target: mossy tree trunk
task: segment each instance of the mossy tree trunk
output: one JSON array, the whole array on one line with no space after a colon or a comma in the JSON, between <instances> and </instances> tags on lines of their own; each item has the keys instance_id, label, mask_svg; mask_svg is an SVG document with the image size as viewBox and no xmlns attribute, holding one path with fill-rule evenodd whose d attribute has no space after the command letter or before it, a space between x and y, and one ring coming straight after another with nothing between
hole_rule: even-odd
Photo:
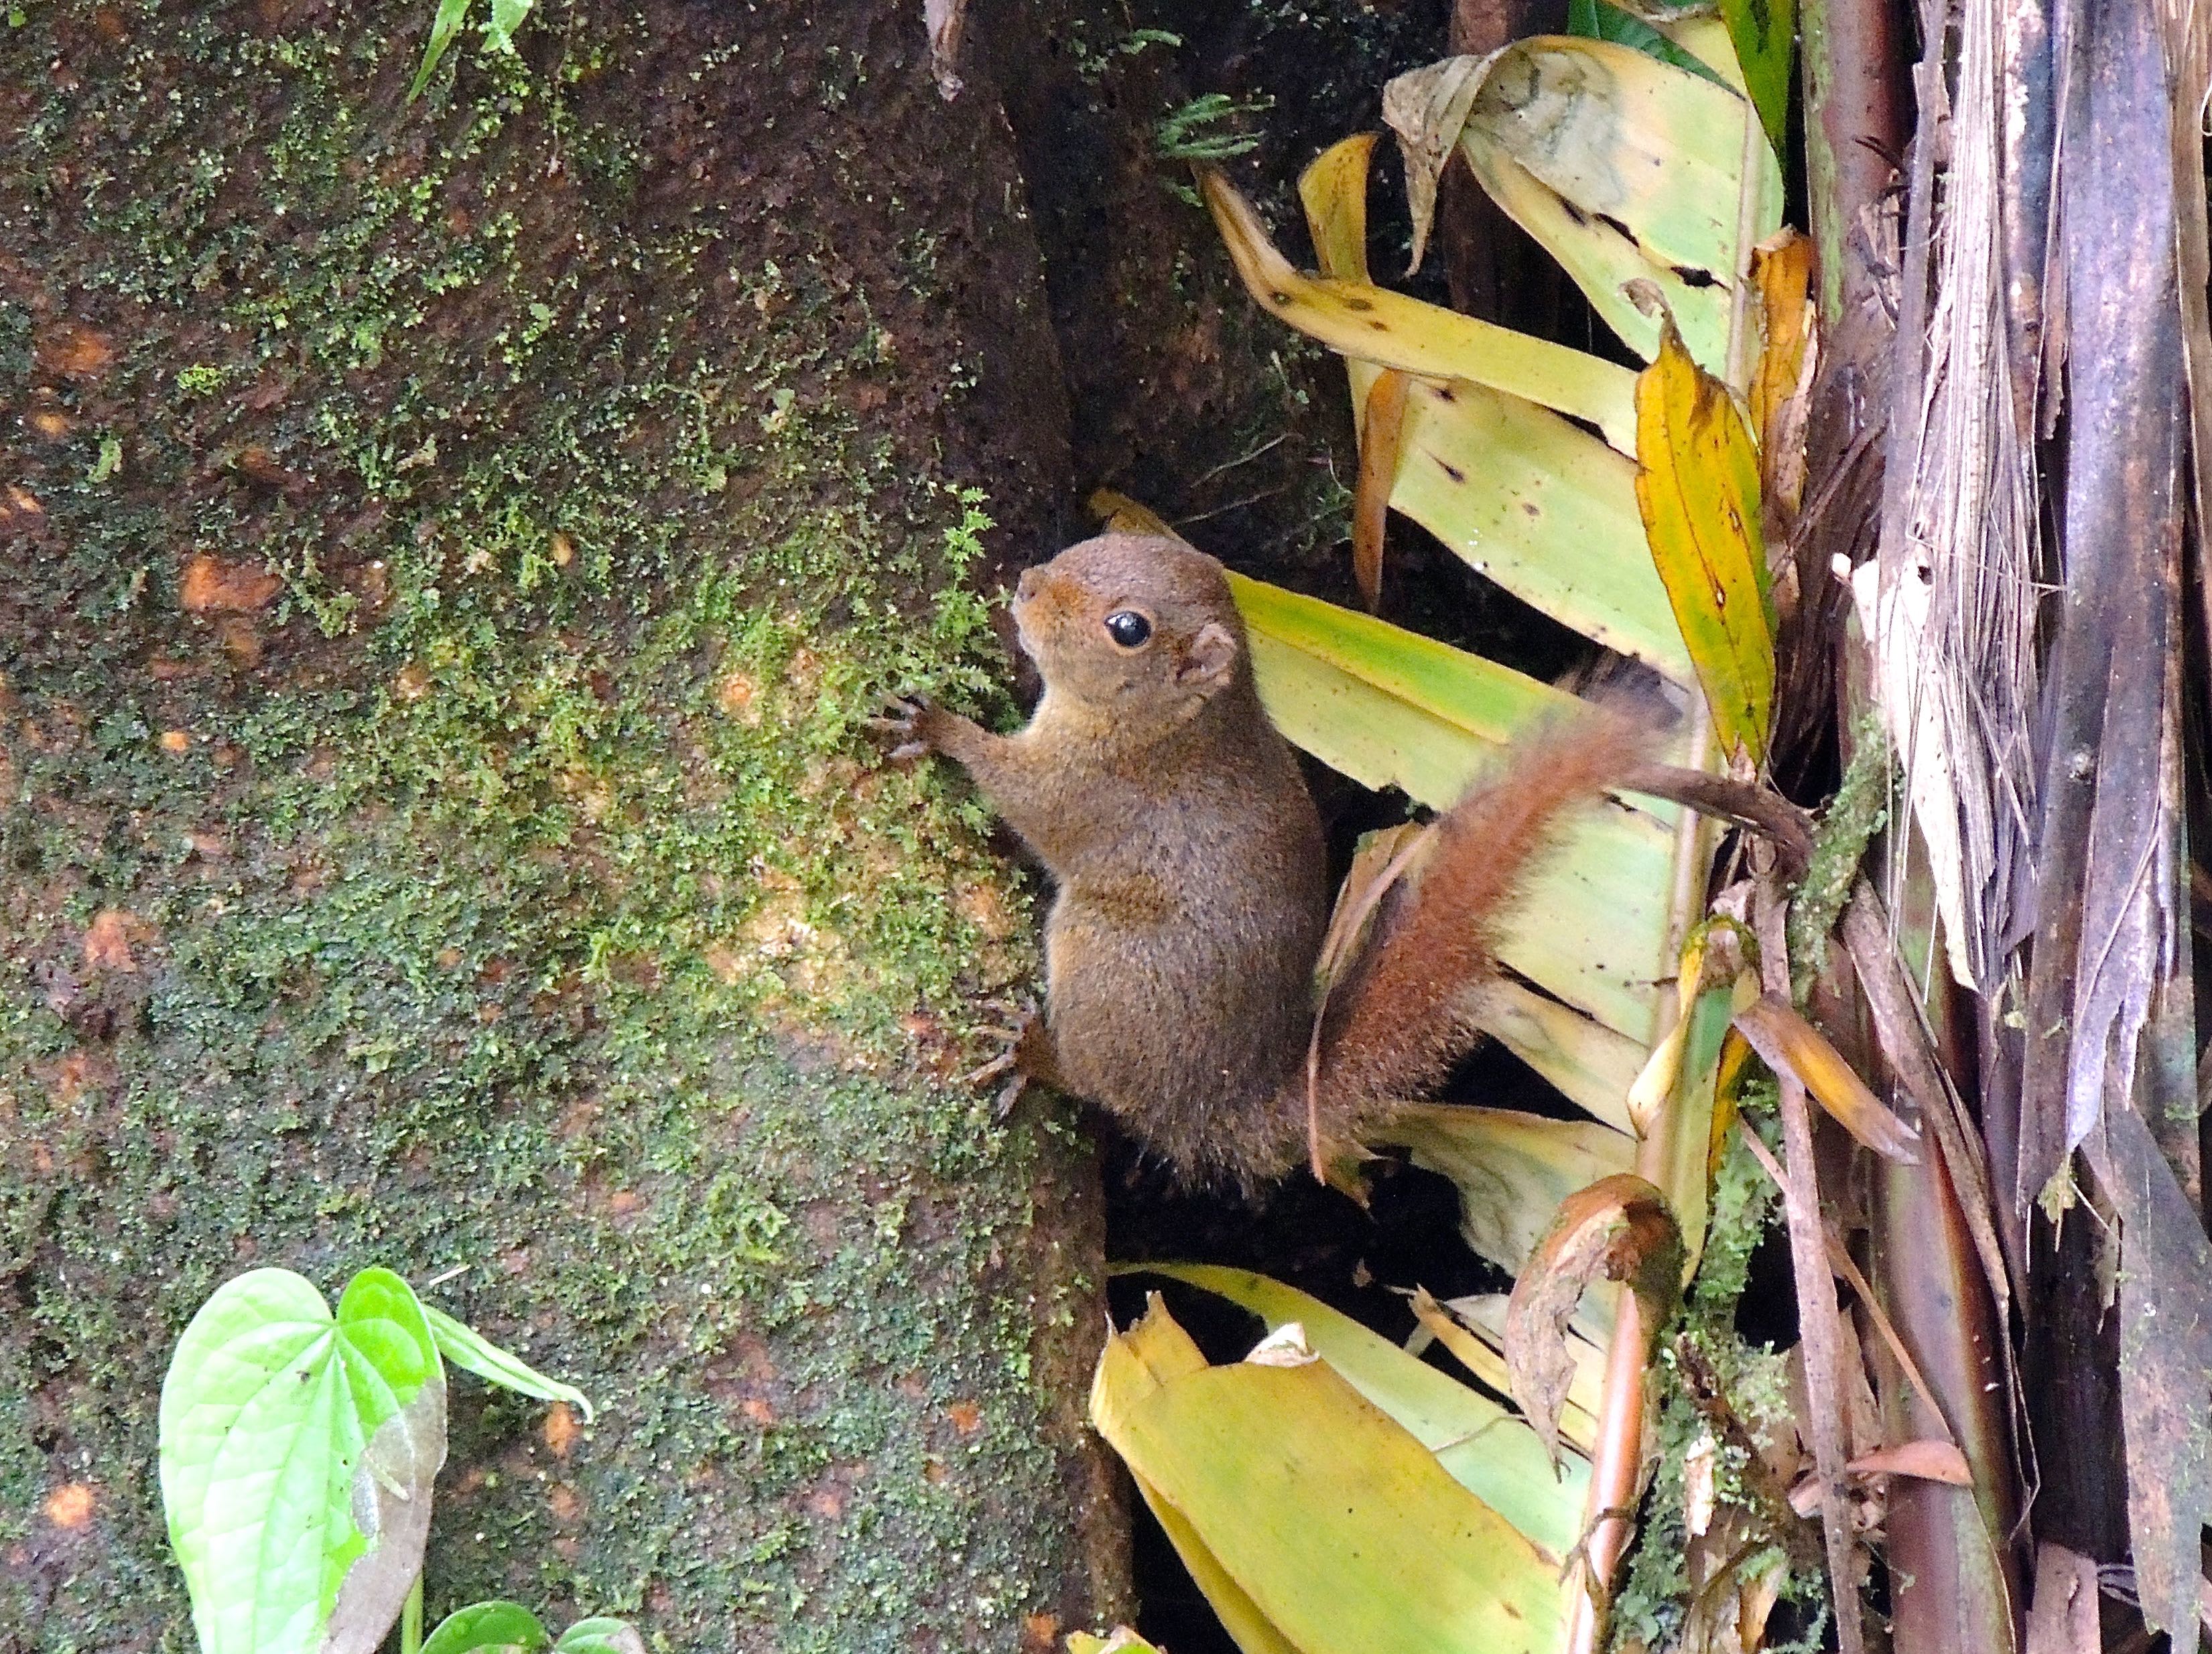
<instances>
[{"instance_id":1,"label":"mossy tree trunk","mask_svg":"<svg viewBox=\"0 0 2212 1654\"><path fill-rule=\"evenodd\" d=\"M665 1649L1022 1649L1119 1606L1118 1524L1079 1409L1100 1314L1096 1172L1065 1116L1032 1107L1006 1129L956 1078L984 1053L976 1008L1025 979L1030 924L971 802L936 778L879 770L858 728L885 689L921 683L985 706L1004 672L975 590L1066 498L1067 421L1019 175L986 76L948 106L929 82L918 0L540 7L505 58L465 35L421 101L404 98L433 5L28 3L0 32L0 1647L189 1648L153 1478L155 1394L173 1337L212 1287L243 1267L281 1263L325 1288L380 1262L596 1400L597 1425L461 1380L428 1574L431 1612L499 1594L567 1616L623 1612Z\"/></svg>"}]
</instances>

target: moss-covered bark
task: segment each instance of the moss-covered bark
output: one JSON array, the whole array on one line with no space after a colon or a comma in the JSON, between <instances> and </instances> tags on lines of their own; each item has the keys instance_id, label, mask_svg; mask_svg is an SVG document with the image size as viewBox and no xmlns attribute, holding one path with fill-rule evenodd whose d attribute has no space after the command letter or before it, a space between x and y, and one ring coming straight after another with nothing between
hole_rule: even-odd
<instances>
[{"instance_id":1,"label":"moss-covered bark","mask_svg":"<svg viewBox=\"0 0 2212 1654\"><path fill-rule=\"evenodd\" d=\"M0 32L0 391L9 433L0 488L0 1647L188 1648L152 1476L155 1397L172 1340L207 1292L240 1267L281 1262L331 1287L371 1261L441 1285L429 1295L595 1397L594 1427L462 1380L428 1577L432 1612L493 1594L568 1614L625 1612L665 1649L1020 1649L1117 1603L1116 1530L1076 1409L1098 1317L1096 1176L1063 1116L1034 1112L1004 1130L956 1079L982 1051L970 1008L1024 978L1029 926L960 793L873 766L857 725L887 688L922 682L988 707L1002 669L974 588L996 545L980 513L1029 528L1065 489L1066 420L1019 179L987 87L946 107L928 84L916 3L540 6L507 60L463 42L419 103L403 96L432 6L23 4Z\"/></svg>"}]
</instances>

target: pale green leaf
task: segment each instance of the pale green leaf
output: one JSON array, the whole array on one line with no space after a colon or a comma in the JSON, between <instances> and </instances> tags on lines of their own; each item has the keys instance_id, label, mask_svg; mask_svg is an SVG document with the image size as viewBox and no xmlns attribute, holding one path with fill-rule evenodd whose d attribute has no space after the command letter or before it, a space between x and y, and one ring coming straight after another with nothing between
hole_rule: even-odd
<instances>
[{"instance_id":1,"label":"pale green leaf","mask_svg":"<svg viewBox=\"0 0 2212 1654\"><path fill-rule=\"evenodd\" d=\"M1304 1328L1309 1346L1363 1395L1431 1451L1445 1470L1552 1557L1565 1559L1580 1534L1588 1468L1570 1460L1564 1476L1556 1476L1532 1430L1501 1402L1456 1380L1309 1294L1253 1272L1212 1265L1162 1263L1126 1267L1127 1271L1163 1275L1217 1294L1261 1317L1271 1332L1293 1321Z\"/></svg>"},{"instance_id":2,"label":"pale green leaf","mask_svg":"<svg viewBox=\"0 0 2212 1654\"><path fill-rule=\"evenodd\" d=\"M1608 1342L1617 1312L1612 1301L1619 1288L1601 1285L1591 1288L1571 1319L1566 1346L1577 1366L1562 1420L1564 1438L1586 1457L1593 1449L1605 1386ZM1504 1394L1510 1394L1510 1378L1504 1359L1504 1329L1510 1302L1507 1294L1474 1294L1433 1305L1433 1312L1460 1330L1457 1338L1446 1339L1418 1295L1414 1307L1425 1324L1437 1331L1438 1338L1483 1381Z\"/></svg>"},{"instance_id":3,"label":"pale green leaf","mask_svg":"<svg viewBox=\"0 0 2212 1654\"><path fill-rule=\"evenodd\" d=\"M1784 146L1792 77L1795 15L1794 0L1720 0L1720 9L1735 58L1771 145L1778 154Z\"/></svg>"},{"instance_id":4,"label":"pale green leaf","mask_svg":"<svg viewBox=\"0 0 2212 1654\"><path fill-rule=\"evenodd\" d=\"M1667 1105L1672 1118L1662 1137L1673 1151L1667 1165L1659 1168L1662 1189L1677 1220L1684 1246L1686 1266L1693 1269L1701 1254L1709 1220L1713 1128L1723 1045L1741 989L1751 983L1748 974L1737 984L1724 983L1697 993L1683 1014L1683 1057Z\"/></svg>"},{"instance_id":5,"label":"pale green leaf","mask_svg":"<svg viewBox=\"0 0 2212 1654\"><path fill-rule=\"evenodd\" d=\"M1209 1363L1182 1330L1152 1296L1147 1314L1125 1333L1110 1332L1092 1381L1089 1413L1094 1427L1119 1452L1131 1414L1155 1398L1168 1385L1206 1371ZM1300 1654L1214 1556L1196 1526L1148 1481L1146 1470L1122 1453L1133 1481L1211 1606L1243 1654Z\"/></svg>"},{"instance_id":6,"label":"pale green leaf","mask_svg":"<svg viewBox=\"0 0 2212 1654\"><path fill-rule=\"evenodd\" d=\"M407 94L410 101L421 94L441 59L466 21L471 0L440 0L420 65Z\"/></svg>"},{"instance_id":7,"label":"pale green leaf","mask_svg":"<svg viewBox=\"0 0 2212 1654\"><path fill-rule=\"evenodd\" d=\"M1654 26L1662 36L1695 60L1718 82L1741 95L1747 88L1726 25L1717 14L1694 14L1656 21Z\"/></svg>"},{"instance_id":8,"label":"pale green leaf","mask_svg":"<svg viewBox=\"0 0 2212 1654\"><path fill-rule=\"evenodd\" d=\"M1209 171L1200 176L1206 200L1240 276L1255 301L1283 321L1346 355L1427 378L1486 384L1594 424L1624 453L1632 450L1632 375L1601 359L1419 301L1370 283L1310 277L1297 271L1270 242L1253 208L1218 173Z\"/></svg>"},{"instance_id":9,"label":"pale green leaf","mask_svg":"<svg viewBox=\"0 0 2212 1654\"><path fill-rule=\"evenodd\" d=\"M555 1640L535 1615L521 1605L504 1601L486 1601L454 1611L425 1640L419 1654L645 1654L644 1642L634 1627L617 1618L592 1618L576 1621Z\"/></svg>"},{"instance_id":10,"label":"pale green leaf","mask_svg":"<svg viewBox=\"0 0 2212 1654\"><path fill-rule=\"evenodd\" d=\"M1678 682L1693 682L1694 671L1645 548L1636 502L1633 462L1550 410L1486 386L1413 382L1400 432L1392 506L1427 530L1463 560L1528 603L1601 645L1642 660ZM1352 364L1355 388L1375 370Z\"/></svg>"},{"instance_id":11,"label":"pale green leaf","mask_svg":"<svg viewBox=\"0 0 2212 1654\"><path fill-rule=\"evenodd\" d=\"M1362 1397L1326 1360L1287 1367L1242 1363L1158 1378L1156 1368L1122 1354L1122 1335L1111 1337L1093 1391L1093 1420L1123 1459L1241 1647L1269 1654L1497 1654L1556 1649L1563 1629L1565 1600L1554 1562L1440 1467L1426 1447ZM1166 1318L1156 1306L1146 1321Z\"/></svg>"},{"instance_id":12,"label":"pale green leaf","mask_svg":"<svg viewBox=\"0 0 2212 1654\"><path fill-rule=\"evenodd\" d=\"M1519 1271L1567 1197L1605 1177L1632 1169L1637 1148L1633 1137L1597 1122L1552 1120L1514 1111L1425 1104L1395 1112L1377 1139L1411 1149L1414 1163L1451 1179L1460 1193L1462 1235L1474 1251L1510 1271Z\"/></svg>"},{"instance_id":13,"label":"pale green leaf","mask_svg":"<svg viewBox=\"0 0 2212 1654\"><path fill-rule=\"evenodd\" d=\"M580 1389L544 1375L456 1318L431 1305L423 1306L432 1332L445 1359L495 1384L538 1399L562 1402L579 1409L587 1424L593 1419L592 1405Z\"/></svg>"},{"instance_id":14,"label":"pale green leaf","mask_svg":"<svg viewBox=\"0 0 2212 1654\"><path fill-rule=\"evenodd\" d=\"M1609 649L1639 658L1685 685L1694 677L1665 595L1644 548L1632 460L1545 407L1487 385L1413 381L1396 438L1391 506L1419 524L1475 568L1528 603ZM1302 175L1298 189L1323 276L1366 282L1365 205L1371 134L1332 145ZM1353 409L1365 409L1379 368L1347 357ZM1362 420L1363 478L1366 473L1366 433Z\"/></svg>"},{"instance_id":15,"label":"pale green leaf","mask_svg":"<svg viewBox=\"0 0 2212 1654\"><path fill-rule=\"evenodd\" d=\"M1164 1654L1162 1651L1127 1627L1120 1627L1109 1637L1103 1638L1087 1633L1071 1633L1066 1644L1068 1654Z\"/></svg>"},{"instance_id":16,"label":"pale green leaf","mask_svg":"<svg viewBox=\"0 0 2212 1654\"><path fill-rule=\"evenodd\" d=\"M1612 41L1638 50L1680 69L1712 77L1716 75L1711 67L1654 24L1604 0L1569 0L1565 31L1568 35Z\"/></svg>"},{"instance_id":17,"label":"pale green leaf","mask_svg":"<svg viewBox=\"0 0 2212 1654\"><path fill-rule=\"evenodd\" d=\"M1511 740L1571 711L1579 704L1565 692L1376 619L1231 574L1231 582L1248 629L1261 694L1273 723L1292 742L1369 787L1397 786L1433 808L1447 808L1503 764ZM1609 805L1580 814L1562 829L1555 851L1533 870L1500 953L1505 961L1545 990L1634 1041L1648 1039L1662 967L1674 850L1672 807Z\"/></svg>"},{"instance_id":18,"label":"pale green leaf","mask_svg":"<svg viewBox=\"0 0 2212 1654\"><path fill-rule=\"evenodd\" d=\"M1632 1130L1627 1095L1649 1055L1643 1045L1581 1013L1508 978L1497 983L1486 995L1480 1021L1484 1028L1571 1101L1617 1130Z\"/></svg>"},{"instance_id":19,"label":"pale green leaf","mask_svg":"<svg viewBox=\"0 0 2212 1654\"><path fill-rule=\"evenodd\" d=\"M569 1627L555 1643L550 1654L647 1654L641 1634L626 1621L609 1617L596 1617L580 1621Z\"/></svg>"},{"instance_id":20,"label":"pale green leaf","mask_svg":"<svg viewBox=\"0 0 2212 1654\"><path fill-rule=\"evenodd\" d=\"M495 49L514 52L513 34L529 15L535 0L491 0L490 15L484 29L486 42Z\"/></svg>"},{"instance_id":21,"label":"pale green leaf","mask_svg":"<svg viewBox=\"0 0 2212 1654\"><path fill-rule=\"evenodd\" d=\"M1780 170L1768 145L1746 142L1746 125L1758 116L1737 92L1622 45L1568 37L1541 37L1514 43L1483 64L1473 94L1444 103L1418 91L1445 74L1464 82L1469 60L1457 58L1400 78L1408 89L1384 99L1392 122L1462 122L1447 134L1427 124L1399 134L1409 153L1434 154L1451 137L1492 197L1569 270L1601 318L1647 360L1657 352L1659 325L1625 291L1632 281L1652 283L1674 314L1694 358L1717 369L1725 362L1731 300L1740 255L1738 239L1747 157L1751 163L1748 244L1755 245L1779 229L1783 201Z\"/></svg>"}]
</instances>

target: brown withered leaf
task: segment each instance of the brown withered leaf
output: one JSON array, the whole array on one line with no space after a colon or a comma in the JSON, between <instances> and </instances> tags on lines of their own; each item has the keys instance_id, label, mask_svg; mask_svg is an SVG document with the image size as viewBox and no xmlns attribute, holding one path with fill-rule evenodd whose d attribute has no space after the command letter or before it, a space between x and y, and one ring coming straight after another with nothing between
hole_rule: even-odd
<instances>
[{"instance_id":1,"label":"brown withered leaf","mask_svg":"<svg viewBox=\"0 0 2212 1654\"><path fill-rule=\"evenodd\" d=\"M1762 508L1780 507L1785 516L1793 518L1801 502L1805 482L1804 427L1807 397L1815 362L1814 307L1809 296L1813 247L1809 239L1792 228L1754 249L1751 273L1758 290L1765 340L1749 391L1750 412L1759 449L1763 483Z\"/></svg>"},{"instance_id":2,"label":"brown withered leaf","mask_svg":"<svg viewBox=\"0 0 2212 1654\"><path fill-rule=\"evenodd\" d=\"M1948 1440L1923 1439L1881 1448L1853 1460L1845 1469L1853 1475L1899 1475L1961 1487L1973 1486L1972 1473L1960 1449Z\"/></svg>"},{"instance_id":3,"label":"brown withered leaf","mask_svg":"<svg viewBox=\"0 0 2212 1654\"><path fill-rule=\"evenodd\" d=\"M1949 1441L1921 1439L1876 1450L1852 1460L1844 1467L1846 1481L1861 1481L1877 1475L1907 1475L1959 1487L1972 1487L1972 1474L1962 1451ZM1817 1471L1806 1475L1790 1492L1790 1503L1799 1515L1810 1518L1820 1510L1824 1493Z\"/></svg>"},{"instance_id":4,"label":"brown withered leaf","mask_svg":"<svg viewBox=\"0 0 2212 1654\"><path fill-rule=\"evenodd\" d=\"M1315 969L1317 1003L1310 1030L1306 1064L1310 1166L1317 1181L1332 1182L1331 1169L1342 1164L1343 1145L1324 1144L1319 1131L1319 1082L1321 1045L1333 993L1358 959L1380 905L1401 879L1426 855L1435 839L1435 825L1408 822L1366 835L1361 841L1338 893ZM1356 1187L1344 1191L1362 1199Z\"/></svg>"},{"instance_id":5,"label":"brown withered leaf","mask_svg":"<svg viewBox=\"0 0 2212 1654\"><path fill-rule=\"evenodd\" d=\"M234 464L237 471L257 484L295 497L307 490L307 480L283 465L270 449L254 444L243 449L236 456Z\"/></svg>"},{"instance_id":6,"label":"brown withered leaf","mask_svg":"<svg viewBox=\"0 0 2212 1654\"><path fill-rule=\"evenodd\" d=\"M2102 1645L2100 1624L2098 1572L2094 1561L2047 1539L2037 1546L2033 1594L2027 1616L2025 1654L2100 1654Z\"/></svg>"},{"instance_id":7,"label":"brown withered leaf","mask_svg":"<svg viewBox=\"0 0 2212 1654\"><path fill-rule=\"evenodd\" d=\"M1515 1397L1557 1467L1559 1417L1577 1368L1568 1342L1569 1323L1586 1288L1599 1278L1626 1283L1638 1301L1648 1340L1663 1328L1680 1294L1684 1254L1680 1231L1662 1194L1652 1184L1631 1173L1615 1173L1580 1190L1563 1202L1550 1229L1520 1273L1508 1304L1503 1348Z\"/></svg>"},{"instance_id":8,"label":"brown withered leaf","mask_svg":"<svg viewBox=\"0 0 2212 1654\"><path fill-rule=\"evenodd\" d=\"M2120 1327L2119 1387L2126 1457L2129 1521L2140 1605L2147 1625L2182 1636L2197 1619L2202 1571L2199 1535L2212 1513L2212 1424L2204 1399L2212 1384L2212 1250L2194 1203L2177 1180L2145 1121L2131 1106L2116 1102L2084 1142L2100 1191L2121 1215L2118 1311Z\"/></svg>"},{"instance_id":9,"label":"brown withered leaf","mask_svg":"<svg viewBox=\"0 0 2212 1654\"><path fill-rule=\"evenodd\" d=\"M1709 1531L1691 1540L1684 1557L1691 1590L1680 1634L1673 1647L1679 1654L1756 1654L1765 1645L1765 1629L1790 1570L1788 1558L1741 1512L1723 1507Z\"/></svg>"},{"instance_id":10,"label":"brown withered leaf","mask_svg":"<svg viewBox=\"0 0 2212 1654\"><path fill-rule=\"evenodd\" d=\"M1765 1063L1778 1075L1797 1080L1861 1144L1892 1160L1908 1165L1917 1163L1918 1133L1881 1103L1828 1040L1780 994L1770 993L1735 1015L1735 1026Z\"/></svg>"},{"instance_id":11,"label":"brown withered leaf","mask_svg":"<svg viewBox=\"0 0 2212 1654\"><path fill-rule=\"evenodd\" d=\"M202 552L187 560L180 585L180 604L187 612L247 614L265 607L283 591L283 580L264 565L240 560L226 560Z\"/></svg>"}]
</instances>

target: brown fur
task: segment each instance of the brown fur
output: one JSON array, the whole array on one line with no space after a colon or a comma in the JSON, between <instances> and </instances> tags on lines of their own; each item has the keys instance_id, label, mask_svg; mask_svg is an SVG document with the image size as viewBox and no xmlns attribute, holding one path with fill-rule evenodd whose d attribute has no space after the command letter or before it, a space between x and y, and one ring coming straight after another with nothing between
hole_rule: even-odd
<instances>
[{"instance_id":1,"label":"brown fur","mask_svg":"<svg viewBox=\"0 0 2212 1654\"><path fill-rule=\"evenodd\" d=\"M890 722L912 748L929 748L958 760L1044 863L1058 888L1046 929L1048 1054L1030 1039L1025 1066L1115 1112L1188 1182L1231 1180L1250 1190L1279 1176L1302 1157L1305 1136L1304 1056L1313 1018L1312 974L1328 918L1325 851L1318 819L1293 755L1261 709L1243 627L1218 563L1179 542L1115 534L1085 542L1022 578L1013 615L1047 688L1028 726L1004 738L937 707L910 702ZM1516 759L1503 781L1454 809L1422 882L1385 918L1381 943L1341 997L1323 1056L1323 1132L1351 1138L1390 1100L1433 1081L1470 1039L1463 996L1492 972L1495 918L1561 810L1598 789L1623 760L1626 737L1593 725ZM1104 618L1125 608L1148 618L1153 635L1135 651L1112 641Z\"/></svg>"},{"instance_id":2,"label":"brown fur","mask_svg":"<svg viewBox=\"0 0 2212 1654\"><path fill-rule=\"evenodd\" d=\"M1393 1104L1431 1091L1476 1039L1480 988L1496 975L1500 930L1531 868L1556 837L1563 815L1595 797L1641 760L1641 743L1636 727L1605 712L1593 712L1520 742L1498 774L1472 791L1437 821L1437 838L1417 886L1390 909L1331 1010L1322 1063L1324 1105L1340 1136L1355 1139Z\"/></svg>"}]
</instances>

